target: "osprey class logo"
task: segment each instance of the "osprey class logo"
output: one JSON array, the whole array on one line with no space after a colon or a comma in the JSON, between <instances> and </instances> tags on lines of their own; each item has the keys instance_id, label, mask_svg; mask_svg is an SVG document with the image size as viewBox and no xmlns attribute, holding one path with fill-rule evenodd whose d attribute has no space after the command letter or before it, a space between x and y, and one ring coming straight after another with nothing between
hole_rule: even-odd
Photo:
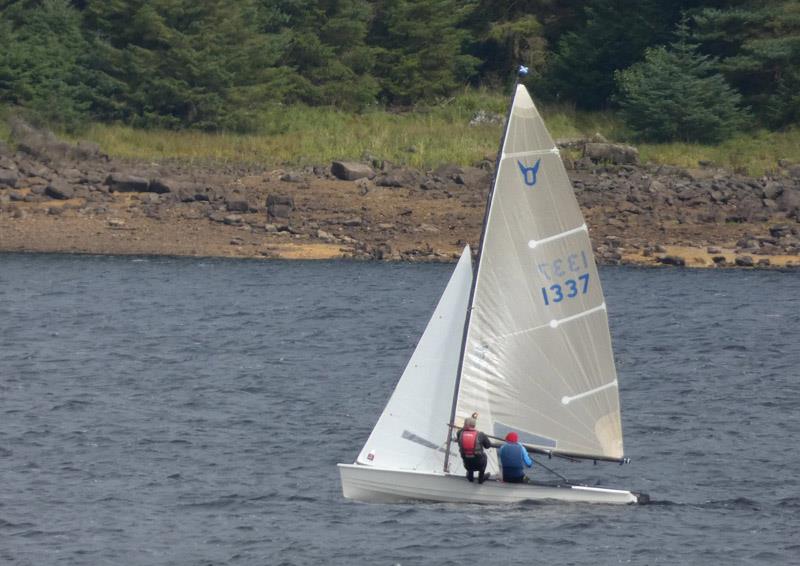
<instances>
[{"instance_id":1,"label":"osprey class logo","mask_svg":"<svg viewBox=\"0 0 800 566\"><path fill-rule=\"evenodd\" d=\"M527 186L532 187L536 185L537 179L537 175L540 165L541 159L537 159L536 163L531 167L526 167L522 162L518 160L518 165L523 177L523 180Z\"/></svg>"}]
</instances>

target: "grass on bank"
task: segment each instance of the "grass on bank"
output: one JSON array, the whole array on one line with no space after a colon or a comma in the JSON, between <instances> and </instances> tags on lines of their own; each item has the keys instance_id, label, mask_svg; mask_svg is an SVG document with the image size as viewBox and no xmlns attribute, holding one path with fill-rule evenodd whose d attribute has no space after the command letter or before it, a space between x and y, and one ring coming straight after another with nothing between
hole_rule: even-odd
<instances>
[{"instance_id":1,"label":"grass on bank","mask_svg":"<svg viewBox=\"0 0 800 566\"><path fill-rule=\"evenodd\" d=\"M453 98L406 112L390 112L378 109L360 114L345 113L335 109L300 106L275 107L258 115L253 126L254 134L208 133L193 131L143 130L121 125L94 123L79 137L96 142L111 156L156 161L174 159L199 163L256 163L268 166L323 164L335 159L357 160L372 157L419 168L432 168L445 163L472 165L487 156L495 157L502 130L501 124L468 125L479 109L504 116L510 98L485 90L468 89ZM718 166L757 175L776 170L779 158L800 163L800 127L782 132L761 131L744 133L716 146L685 143L637 144L643 162L675 165L688 168L697 167L700 160L707 160ZM582 112L566 106L544 107L540 109L554 138L588 137L598 132L610 140L625 141L631 137L620 120L611 112ZM0 139L8 139L6 120L0 120Z\"/></svg>"}]
</instances>

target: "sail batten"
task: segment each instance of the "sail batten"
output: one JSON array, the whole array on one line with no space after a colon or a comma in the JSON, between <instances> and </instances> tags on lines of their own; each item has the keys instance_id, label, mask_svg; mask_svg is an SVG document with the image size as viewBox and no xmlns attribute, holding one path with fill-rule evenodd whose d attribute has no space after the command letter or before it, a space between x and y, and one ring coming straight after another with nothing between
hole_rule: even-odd
<instances>
[{"instance_id":1,"label":"sail batten","mask_svg":"<svg viewBox=\"0 0 800 566\"><path fill-rule=\"evenodd\" d=\"M510 153L503 153L501 158L503 159L536 155L557 154L561 154L556 146L548 149L539 149L527 151L522 151Z\"/></svg>"},{"instance_id":2,"label":"sail batten","mask_svg":"<svg viewBox=\"0 0 800 566\"><path fill-rule=\"evenodd\" d=\"M586 225L557 149L524 85L517 85L498 159L498 167L489 201L470 303L455 398L454 425L474 412L479 412L479 428L498 437L511 429L530 439L544 439L551 450L600 459L622 459L623 448L617 377L614 364L605 303Z\"/></svg>"}]
</instances>

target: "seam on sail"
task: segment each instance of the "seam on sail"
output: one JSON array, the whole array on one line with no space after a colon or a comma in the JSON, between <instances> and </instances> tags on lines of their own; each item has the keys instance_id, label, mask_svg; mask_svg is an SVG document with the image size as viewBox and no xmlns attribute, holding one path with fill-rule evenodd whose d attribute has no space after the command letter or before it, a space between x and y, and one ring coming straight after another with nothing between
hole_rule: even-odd
<instances>
[{"instance_id":1,"label":"seam on sail","mask_svg":"<svg viewBox=\"0 0 800 566\"><path fill-rule=\"evenodd\" d=\"M614 387L618 385L618 380L614 379L613 381L606 384L598 387L573 396L563 396L560 402L564 405L567 405L573 401L578 400L602 391L609 388Z\"/></svg>"},{"instance_id":2,"label":"seam on sail","mask_svg":"<svg viewBox=\"0 0 800 566\"><path fill-rule=\"evenodd\" d=\"M560 153L557 147L552 147L554 148L547 149L531 150L518 152L506 153L502 153L501 159L527 156L538 155L558 154Z\"/></svg>"},{"instance_id":3,"label":"seam on sail","mask_svg":"<svg viewBox=\"0 0 800 566\"><path fill-rule=\"evenodd\" d=\"M532 249L541 244L556 240L579 232L584 231L588 232L588 228L585 222L581 226L546 237L539 240L529 240L528 247Z\"/></svg>"}]
</instances>

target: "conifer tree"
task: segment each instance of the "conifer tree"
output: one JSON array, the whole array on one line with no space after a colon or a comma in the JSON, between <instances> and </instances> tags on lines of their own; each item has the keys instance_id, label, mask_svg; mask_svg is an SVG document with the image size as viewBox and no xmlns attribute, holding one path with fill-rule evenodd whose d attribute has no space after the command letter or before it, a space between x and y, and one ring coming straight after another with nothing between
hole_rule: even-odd
<instances>
[{"instance_id":1,"label":"conifer tree","mask_svg":"<svg viewBox=\"0 0 800 566\"><path fill-rule=\"evenodd\" d=\"M287 18L282 25L288 28L289 41L282 62L296 74L295 80L304 87L297 92L300 99L312 104L331 104L352 109L362 108L374 102L379 87L372 75L376 50L365 43L373 10L367 0L319 0L315 2L296 3L290 0L282 3L282 12Z\"/></svg>"},{"instance_id":2,"label":"conifer tree","mask_svg":"<svg viewBox=\"0 0 800 566\"><path fill-rule=\"evenodd\" d=\"M615 90L614 71L623 69L640 60L646 47L667 41L673 26L679 16L677 9L683 2L663 2L659 0L587 0L584 10L585 23L578 28L564 34L559 41L552 59L548 75L552 95L560 99L574 101L579 108L596 109L605 105Z\"/></svg>"},{"instance_id":3,"label":"conifer tree","mask_svg":"<svg viewBox=\"0 0 800 566\"><path fill-rule=\"evenodd\" d=\"M695 30L692 38L699 43L703 52L720 58L720 69L730 83L737 87L746 102L768 125L778 126L793 122L800 123L800 4L795 0L760 0L756 1L737 2L728 8L704 8L694 13Z\"/></svg>"},{"instance_id":4,"label":"conifer tree","mask_svg":"<svg viewBox=\"0 0 800 566\"><path fill-rule=\"evenodd\" d=\"M746 115L740 108L741 96L727 84L724 78L716 69L715 61L708 56L699 55L696 51L696 45L689 43L687 25L683 22L679 27L677 41L668 47L649 48L643 61L615 74L620 91L619 100L626 123L641 139L651 141L684 141L719 142L744 126Z\"/></svg>"},{"instance_id":5,"label":"conifer tree","mask_svg":"<svg viewBox=\"0 0 800 566\"><path fill-rule=\"evenodd\" d=\"M476 71L478 60L467 53L466 44L471 36L462 26L472 6L455 0L378 0L376 4L376 18L371 33L372 43L380 48L376 64L376 74L380 81L384 98L393 103L410 104L416 101L449 95L458 85L467 83Z\"/></svg>"},{"instance_id":6,"label":"conifer tree","mask_svg":"<svg viewBox=\"0 0 800 566\"><path fill-rule=\"evenodd\" d=\"M75 128L84 120L89 107L89 87L85 84L92 81L83 63L88 51L88 45L82 35L80 14L65 0L46 0L39 5L32 7L17 4L0 12L0 100L12 103L28 110L32 118L41 120L52 125L69 129Z\"/></svg>"}]
</instances>

